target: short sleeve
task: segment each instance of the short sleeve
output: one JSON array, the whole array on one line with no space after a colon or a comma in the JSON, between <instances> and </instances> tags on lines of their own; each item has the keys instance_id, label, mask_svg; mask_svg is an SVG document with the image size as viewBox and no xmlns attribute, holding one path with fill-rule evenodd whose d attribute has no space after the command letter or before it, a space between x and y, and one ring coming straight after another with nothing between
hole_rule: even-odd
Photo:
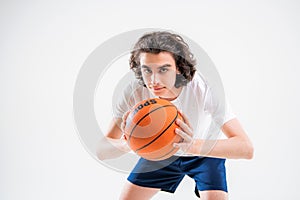
<instances>
[{"instance_id":1,"label":"short sleeve","mask_svg":"<svg viewBox=\"0 0 300 200\"><path fill-rule=\"evenodd\" d=\"M214 118L215 122L221 126L230 120L236 117L236 116L233 112L231 106L228 101L226 97L227 96L221 97L219 95L215 93L217 92L211 90L211 88L208 88L205 95L204 104L204 110L205 112L210 114L213 120Z\"/></svg>"},{"instance_id":2,"label":"short sleeve","mask_svg":"<svg viewBox=\"0 0 300 200\"><path fill-rule=\"evenodd\" d=\"M147 89L142 86L135 80L122 87L124 88L117 94L113 97L113 117L116 118L122 118L124 114L125 113L133 107L136 103L140 102L140 101L150 97L148 91L147 93Z\"/></svg>"},{"instance_id":3,"label":"short sleeve","mask_svg":"<svg viewBox=\"0 0 300 200\"><path fill-rule=\"evenodd\" d=\"M129 109L130 111L131 105L132 107L130 100L131 95L132 97L132 87L129 83L129 85L127 85L121 93L114 97L113 104L113 117L116 118L122 118L125 112L126 113Z\"/></svg>"},{"instance_id":4,"label":"short sleeve","mask_svg":"<svg viewBox=\"0 0 300 200\"><path fill-rule=\"evenodd\" d=\"M225 110L224 120L223 124L224 124L229 121L235 118L236 118L236 116L232 109L231 104L229 103L227 98L226 97L225 102L226 102L225 107L226 105Z\"/></svg>"}]
</instances>

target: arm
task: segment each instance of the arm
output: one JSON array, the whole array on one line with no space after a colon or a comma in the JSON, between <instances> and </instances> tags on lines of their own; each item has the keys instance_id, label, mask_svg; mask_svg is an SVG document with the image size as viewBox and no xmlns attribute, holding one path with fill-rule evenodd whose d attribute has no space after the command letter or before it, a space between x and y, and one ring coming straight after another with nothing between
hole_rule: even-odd
<instances>
[{"instance_id":1,"label":"arm","mask_svg":"<svg viewBox=\"0 0 300 200\"><path fill-rule=\"evenodd\" d=\"M238 120L235 118L225 123L222 128L223 133L227 136L227 139L213 140L204 140L198 139L192 140L192 136L193 134L187 123L187 124L180 120L178 120L178 124L181 129L176 131L181 137L183 137L186 143L180 143L174 145L188 150L185 152L194 155L201 156L214 157L236 159L251 159L253 156L253 148L252 144L250 140L246 134ZM188 119L184 119L185 121Z\"/></svg>"},{"instance_id":2,"label":"arm","mask_svg":"<svg viewBox=\"0 0 300 200\"><path fill-rule=\"evenodd\" d=\"M227 139L216 140L215 143L216 142L213 148L209 151L203 148L200 150L202 155L203 154L206 156L217 157L235 159L252 159L253 157L253 148L252 144L250 140L243 129L239 121L235 118L225 123L222 127L222 131L227 137ZM199 143L201 147L201 143L205 142L206 141L197 140L199 141L195 141L197 148L195 149L200 149L202 148L199 148Z\"/></svg>"},{"instance_id":3,"label":"arm","mask_svg":"<svg viewBox=\"0 0 300 200\"><path fill-rule=\"evenodd\" d=\"M110 124L107 134L102 138L100 140L97 145L97 157L101 160L110 159L118 157L130 151L126 141L122 136L122 131L120 127L120 125L122 121L122 119L113 119Z\"/></svg>"}]
</instances>

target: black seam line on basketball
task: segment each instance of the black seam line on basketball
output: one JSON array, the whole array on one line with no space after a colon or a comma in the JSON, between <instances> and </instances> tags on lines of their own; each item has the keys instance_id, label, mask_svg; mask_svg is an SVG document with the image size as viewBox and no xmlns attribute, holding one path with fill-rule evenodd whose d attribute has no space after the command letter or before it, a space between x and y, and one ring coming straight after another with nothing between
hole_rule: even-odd
<instances>
[{"instance_id":1,"label":"black seam line on basketball","mask_svg":"<svg viewBox=\"0 0 300 200\"><path fill-rule=\"evenodd\" d=\"M164 134L164 133L173 123L177 118L178 114L178 112L177 112L175 117L172 121L168 126L168 127L165 128L162 132L163 133L161 133L155 138L150 142L147 144L135 150L136 153L140 150L148 146L157 140L160 136Z\"/></svg>"},{"instance_id":2,"label":"black seam line on basketball","mask_svg":"<svg viewBox=\"0 0 300 200\"><path fill-rule=\"evenodd\" d=\"M170 151L165 154L164 155L157 158L154 159L160 159L164 157L170 153L176 148L174 146Z\"/></svg>"},{"instance_id":3,"label":"black seam line on basketball","mask_svg":"<svg viewBox=\"0 0 300 200\"><path fill-rule=\"evenodd\" d=\"M136 123L131 132L128 139L128 144L130 147L130 140L132 136L133 132L140 122L145 118L151 113L159 109L166 107L173 107L177 108L173 105L166 105L159 107L153 110L145 115Z\"/></svg>"}]
</instances>

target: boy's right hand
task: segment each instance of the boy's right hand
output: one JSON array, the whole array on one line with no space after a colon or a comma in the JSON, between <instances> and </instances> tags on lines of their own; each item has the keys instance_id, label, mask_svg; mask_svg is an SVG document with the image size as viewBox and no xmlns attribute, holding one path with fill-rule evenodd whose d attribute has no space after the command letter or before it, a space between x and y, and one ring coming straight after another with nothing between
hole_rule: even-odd
<instances>
[{"instance_id":1,"label":"boy's right hand","mask_svg":"<svg viewBox=\"0 0 300 200\"><path fill-rule=\"evenodd\" d=\"M126 122L128 116L130 112L131 111L127 111L123 116L122 119L121 128L122 134L122 138L120 139L125 138L123 139L127 140L125 132Z\"/></svg>"}]
</instances>

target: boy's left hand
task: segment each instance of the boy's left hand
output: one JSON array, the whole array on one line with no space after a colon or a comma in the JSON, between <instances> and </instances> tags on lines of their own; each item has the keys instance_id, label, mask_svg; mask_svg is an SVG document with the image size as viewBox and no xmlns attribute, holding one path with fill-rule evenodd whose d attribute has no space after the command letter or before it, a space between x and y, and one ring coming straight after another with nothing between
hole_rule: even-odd
<instances>
[{"instance_id":1,"label":"boy's left hand","mask_svg":"<svg viewBox=\"0 0 300 200\"><path fill-rule=\"evenodd\" d=\"M187 117L184 113L180 112L181 116L182 116L184 121L183 121L179 119L176 120L176 124L181 128L176 128L175 131L182 139L183 140L179 143L174 143L173 146L176 147L180 148L187 154L192 154L192 152L190 150L194 140L193 137L193 131L190 123Z\"/></svg>"}]
</instances>

